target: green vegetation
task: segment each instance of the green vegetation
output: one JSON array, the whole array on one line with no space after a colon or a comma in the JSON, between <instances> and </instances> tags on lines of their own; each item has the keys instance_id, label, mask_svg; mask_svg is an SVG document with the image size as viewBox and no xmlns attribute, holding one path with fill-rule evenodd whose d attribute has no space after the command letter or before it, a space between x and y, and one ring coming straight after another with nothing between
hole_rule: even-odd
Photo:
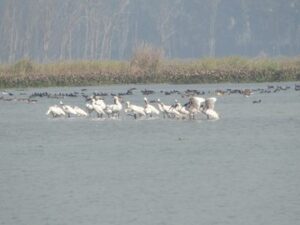
<instances>
[{"instance_id":1,"label":"green vegetation","mask_svg":"<svg viewBox=\"0 0 300 225\"><path fill-rule=\"evenodd\" d=\"M260 58L224 57L226 58L207 58L196 60L167 60L162 58L162 52L149 46L144 46L142 51L138 48L130 61L66 61L44 64L38 64L28 59L24 59L10 65L6 64L0 65L0 87L4 88L15 87L59 86L78 86L108 84L131 83L207 83L230 82L261 82L284 81L295 81L300 80L300 58L284 58L280 59Z\"/></svg>"}]
</instances>

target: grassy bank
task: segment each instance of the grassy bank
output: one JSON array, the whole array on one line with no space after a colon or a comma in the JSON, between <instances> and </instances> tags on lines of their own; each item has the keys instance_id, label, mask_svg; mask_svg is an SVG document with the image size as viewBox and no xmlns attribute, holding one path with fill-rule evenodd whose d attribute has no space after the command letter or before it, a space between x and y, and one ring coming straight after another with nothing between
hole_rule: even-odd
<instances>
[{"instance_id":1,"label":"grassy bank","mask_svg":"<svg viewBox=\"0 0 300 225\"><path fill-rule=\"evenodd\" d=\"M66 61L44 64L39 64L27 59L21 60L14 64L4 64L0 65L0 88L20 87L59 86L78 86L108 84L131 83L206 83L229 82L261 82L284 81L296 81L300 80L300 58L290 58L278 59L258 58L252 59L237 57L230 57L214 59L210 58L195 60L165 60L158 57L145 55L147 56L138 56L130 61Z\"/></svg>"}]
</instances>

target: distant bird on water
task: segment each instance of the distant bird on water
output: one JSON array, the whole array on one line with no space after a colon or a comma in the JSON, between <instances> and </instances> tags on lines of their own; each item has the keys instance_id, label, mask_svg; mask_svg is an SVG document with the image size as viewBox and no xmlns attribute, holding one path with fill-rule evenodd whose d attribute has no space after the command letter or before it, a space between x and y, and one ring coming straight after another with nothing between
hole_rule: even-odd
<instances>
[{"instance_id":1,"label":"distant bird on water","mask_svg":"<svg viewBox=\"0 0 300 225\"><path fill-rule=\"evenodd\" d=\"M255 104L260 103L262 102L260 98L259 100L255 100L251 103Z\"/></svg>"}]
</instances>

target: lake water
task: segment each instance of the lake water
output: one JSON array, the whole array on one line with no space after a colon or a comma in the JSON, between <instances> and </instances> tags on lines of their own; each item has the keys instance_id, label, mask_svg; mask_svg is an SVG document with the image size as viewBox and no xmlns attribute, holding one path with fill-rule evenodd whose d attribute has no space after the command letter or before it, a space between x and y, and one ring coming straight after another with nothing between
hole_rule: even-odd
<instances>
[{"instance_id":1,"label":"lake water","mask_svg":"<svg viewBox=\"0 0 300 225\"><path fill-rule=\"evenodd\" d=\"M222 119L215 121L208 121L204 119L193 121L164 119L160 118L135 120L122 114L120 119L72 118L53 119L45 115L49 106L58 103L59 99L37 98L37 104L30 104L14 101L0 101L0 225L46 225L91 225L95 224L108 225L190 225L197 224L289 225L300 224L300 91L294 91L294 83L281 83L278 85L290 85L291 89L274 93L263 94L255 93L248 98L237 94L219 97L215 107ZM215 89L238 88L266 88L268 84L215 84L213 85L135 85L87 87L87 93L98 91L118 93L133 87L137 88L134 95L122 97L137 104L143 104L143 97L140 90L147 89L155 90L157 94L146 96L150 99L158 98L171 105L176 97L182 104L188 100L176 95L164 96L159 90L178 90L195 89L213 92ZM16 90L8 90L18 97L20 93L28 94L38 91L46 91L50 93L80 91L83 87L51 88ZM83 107L85 103L83 97L73 98L63 98L64 103ZM260 104L252 104L257 99L263 100ZM106 97L106 102L112 102L111 97ZM214 95L206 93L205 97Z\"/></svg>"}]
</instances>

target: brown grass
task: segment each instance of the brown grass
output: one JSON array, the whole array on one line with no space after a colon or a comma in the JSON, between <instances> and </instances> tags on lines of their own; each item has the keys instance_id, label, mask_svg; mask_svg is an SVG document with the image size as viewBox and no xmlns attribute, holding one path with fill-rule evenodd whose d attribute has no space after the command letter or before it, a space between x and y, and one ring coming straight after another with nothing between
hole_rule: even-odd
<instances>
[{"instance_id":1,"label":"brown grass","mask_svg":"<svg viewBox=\"0 0 300 225\"><path fill-rule=\"evenodd\" d=\"M48 86L75 86L126 83L205 83L228 82L250 82L285 81L293 81L300 80L300 58L284 58L280 59L260 58L255 58L251 59L239 57L213 58L207 58L195 60L167 60L163 59L163 54L157 49L145 45L143 48L137 50L130 61L64 61L45 64L38 64L28 59L24 59L19 61L14 64L4 64L0 65L0 87L25 87Z\"/></svg>"}]
</instances>

